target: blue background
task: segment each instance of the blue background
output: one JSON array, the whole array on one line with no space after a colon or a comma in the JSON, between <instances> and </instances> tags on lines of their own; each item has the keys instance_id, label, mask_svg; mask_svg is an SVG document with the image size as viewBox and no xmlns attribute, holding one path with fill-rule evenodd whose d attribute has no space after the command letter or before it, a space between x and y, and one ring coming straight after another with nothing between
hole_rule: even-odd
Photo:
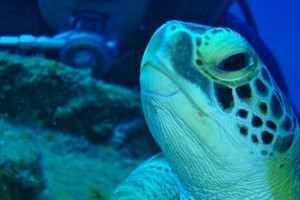
<instances>
[{"instance_id":1,"label":"blue background","mask_svg":"<svg viewBox=\"0 0 300 200\"><path fill-rule=\"evenodd\" d=\"M296 0L272 1L247 0L248 4L250 8L257 26L260 35L275 56L279 64L288 87L289 94L289 98L297 109L299 114L300 108L300 70L300 2ZM239 17L243 18L236 3L235 2L231 8L231 12L238 15Z\"/></svg>"}]
</instances>

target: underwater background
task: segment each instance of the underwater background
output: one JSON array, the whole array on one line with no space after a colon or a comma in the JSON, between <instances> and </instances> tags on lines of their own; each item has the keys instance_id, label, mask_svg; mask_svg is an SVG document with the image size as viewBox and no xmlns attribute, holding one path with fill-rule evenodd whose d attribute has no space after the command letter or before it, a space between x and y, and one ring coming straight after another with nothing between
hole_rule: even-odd
<instances>
[{"instance_id":1,"label":"underwater background","mask_svg":"<svg viewBox=\"0 0 300 200\"><path fill-rule=\"evenodd\" d=\"M300 45L299 9L300 5L297 0L275 1L246 1L257 30L247 24L245 29L239 25L250 23L237 1L231 1L231 5L224 3L226 9L223 13L224 21L213 20L219 8L218 2L228 2L219 0L205 1L194 0L182 1L136 0L108 1L77 0L70 3L59 3L59 1L3 0L0 4L0 154L0 200L31 199L45 199L49 200L64 199L108 199L115 187L138 165L146 159L160 151L149 132L142 113L139 92L139 66L144 49L152 34L162 23L172 19L222 26L231 26L249 37L251 45L257 45L257 51L261 50L267 63L276 63L277 69L274 65L269 66L278 84L288 96L299 114L300 108L300 92L299 88L300 66L298 60ZM66 16L57 14L61 9L73 10L79 17L70 20L77 25L69 36L69 28L64 24ZM108 30L100 26L97 20L101 22L109 18L109 12L122 16L126 21L122 23L117 20L110 21ZM105 7L104 16L86 10L99 7L101 11ZM238 17L241 22L233 23L232 18L224 17L229 12ZM96 55L102 55L96 58L85 52L89 50ZM110 46L105 46L107 41L118 41ZM32 37L47 36L34 42ZM77 35L78 29L86 34ZM20 38L18 37L25 34L31 36ZM74 67L70 62L74 62L79 65ZM94 38L96 42L90 42L90 38ZM264 43L259 44L257 37ZM77 8L84 9L77 13ZM98 71L99 63L103 64ZM68 33L56 37L60 33ZM72 53L77 56L73 60ZM206 6L208 7L198 7L193 5ZM72 41L71 46L66 41ZM80 42L78 47L77 36Z\"/></svg>"}]
</instances>

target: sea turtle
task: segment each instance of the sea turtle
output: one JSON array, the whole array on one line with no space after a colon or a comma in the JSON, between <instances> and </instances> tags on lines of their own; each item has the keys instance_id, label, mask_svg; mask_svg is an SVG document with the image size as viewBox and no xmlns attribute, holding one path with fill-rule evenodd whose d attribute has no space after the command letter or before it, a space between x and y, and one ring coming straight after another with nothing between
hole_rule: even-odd
<instances>
[{"instance_id":1,"label":"sea turtle","mask_svg":"<svg viewBox=\"0 0 300 200\"><path fill-rule=\"evenodd\" d=\"M198 24L175 21L170 21L160 27L153 36L146 49L142 60L140 81L141 85L141 95L144 114L151 133L162 150L162 153L152 158L133 171L129 176L114 192L111 199L243 199L300 199L299 126L296 116L289 103L272 78L268 70L248 42L236 32L228 28L215 28Z\"/></svg>"}]
</instances>

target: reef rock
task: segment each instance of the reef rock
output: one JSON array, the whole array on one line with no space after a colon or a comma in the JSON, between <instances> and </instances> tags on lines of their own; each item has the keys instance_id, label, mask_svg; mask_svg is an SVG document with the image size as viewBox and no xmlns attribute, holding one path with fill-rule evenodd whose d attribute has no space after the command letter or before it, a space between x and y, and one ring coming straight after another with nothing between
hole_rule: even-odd
<instances>
[{"instance_id":1,"label":"reef rock","mask_svg":"<svg viewBox=\"0 0 300 200\"><path fill-rule=\"evenodd\" d=\"M142 114L139 94L123 87L115 85L107 84L99 80L95 80L89 76L88 72L71 68L57 62L46 60L39 57L25 58L2 53L0 56L0 113L8 119L16 122L37 123L45 127L75 135L84 135L92 141L98 143L104 142L111 138L115 128L120 124L129 123L137 119L143 118Z\"/></svg>"},{"instance_id":2,"label":"reef rock","mask_svg":"<svg viewBox=\"0 0 300 200\"><path fill-rule=\"evenodd\" d=\"M91 78L88 71L77 70L54 61L46 60L41 57L34 57L28 58L0 52L0 199L46 199L50 200L63 199L106 199L117 185L124 179L127 174L145 158L159 151L147 128L142 113L139 93L130 89Z\"/></svg>"},{"instance_id":3,"label":"reef rock","mask_svg":"<svg viewBox=\"0 0 300 200\"><path fill-rule=\"evenodd\" d=\"M4 200L17 199L33 199L41 193L44 188L44 182L42 169L41 162L41 154L39 150L38 145L34 141L33 137L35 136L31 134L24 128L16 128L1 121L0 124L0 199Z\"/></svg>"}]
</instances>

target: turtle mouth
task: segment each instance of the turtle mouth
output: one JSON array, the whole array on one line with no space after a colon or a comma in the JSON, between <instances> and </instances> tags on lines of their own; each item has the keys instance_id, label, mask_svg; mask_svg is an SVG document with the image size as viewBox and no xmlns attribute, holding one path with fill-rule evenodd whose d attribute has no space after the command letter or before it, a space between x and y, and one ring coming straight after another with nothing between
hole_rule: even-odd
<instances>
[{"instance_id":1,"label":"turtle mouth","mask_svg":"<svg viewBox=\"0 0 300 200\"><path fill-rule=\"evenodd\" d=\"M178 87L172 79L165 73L159 70L160 69L153 64L153 63L149 62L145 62L142 66L140 78L141 90L142 93L147 93L159 96L165 97L169 97L174 95L180 91L179 87Z\"/></svg>"}]
</instances>

